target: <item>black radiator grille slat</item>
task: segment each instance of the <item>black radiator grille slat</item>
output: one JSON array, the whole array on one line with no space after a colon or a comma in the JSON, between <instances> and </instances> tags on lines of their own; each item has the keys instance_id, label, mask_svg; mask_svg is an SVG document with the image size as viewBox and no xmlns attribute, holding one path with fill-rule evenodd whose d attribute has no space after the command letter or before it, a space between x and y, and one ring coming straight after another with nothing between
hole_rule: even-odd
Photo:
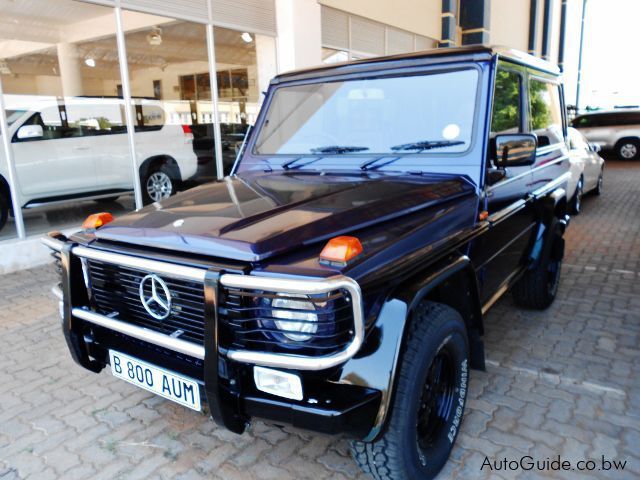
<instances>
[{"instance_id":1,"label":"black radiator grille slat","mask_svg":"<svg viewBox=\"0 0 640 480\"><path fill-rule=\"evenodd\" d=\"M158 320L152 317L144 308L139 297L139 289L140 281L149 273L139 271L118 265L110 264L94 260L88 260L93 306L97 312L106 315L116 312L119 319L133 324L169 335L176 335L178 331L182 331L177 338L202 344L204 340L204 288L202 284L185 280L179 280L162 276L172 296L172 312L166 319Z\"/></svg>"},{"instance_id":2,"label":"black radiator grille slat","mask_svg":"<svg viewBox=\"0 0 640 480\"><path fill-rule=\"evenodd\" d=\"M220 287L218 310L220 347L227 349L232 349L313 356L330 354L344 349L354 338L353 314L351 300L347 290L335 290L326 294L300 298L299 296ZM87 260L91 286L91 303L96 312L106 315L116 314L119 320L169 335L181 331L178 338L200 344L204 344L204 315L205 309L204 286L197 282L160 276L169 289L172 299L171 314L164 320L157 320L147 312L139 297L140 282L148 273L122 266L94 260ZM306 310L282 307L276 309L286 313L292 312L311 314L317 316L317 322L306 319L277 318L270 305L275 298L301 300L311 302ZM288 338L283 334L301 334L296 331L282 329L294 323L307 325L314 324L317 328L307 341ZM278 325L274 322L289 322Z\"/></svg>"}]
</instances>

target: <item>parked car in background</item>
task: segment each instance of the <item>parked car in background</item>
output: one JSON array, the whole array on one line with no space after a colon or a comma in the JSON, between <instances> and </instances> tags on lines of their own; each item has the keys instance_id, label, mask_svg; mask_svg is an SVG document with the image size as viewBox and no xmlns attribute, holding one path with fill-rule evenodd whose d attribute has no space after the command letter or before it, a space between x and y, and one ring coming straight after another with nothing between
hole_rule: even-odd
<instances>
[{"instance_id":1,"label":"parked car in background","mask_svg":"<svg viewBox=\"0 0 640 480\"><path fill-rule=\"evenodd\" d=\"M570 150L571 172L572 176L568 184L568 195L570 199L570 209L573 214L579 214L581 210L581 202L583 194L594 191L593 192L599 196L603 188L604 166L604 159L598 154L600 147L596 144L592 144L588 143L585 137L575 128L568 128L568 135Z\"/></svg>"},{"instance_id":2,"label":"parked car in background","mask_svg":"<svg viewBox=\"0 0 640 480\"><path fill-rule=\"evenodd\" d=\"M212 418L227 429L240 434L254 418L351 438L354 461L375 479L433 479L447 461L462 424L471 368L484 369L483 315L508 290L520 306L535 309L549 308L558 292L567 223L567 183L570 178L562 88L558 68L533 56L508 50L469 46L358 61L283 74L271 81L264 105L230 175L222 182L211 182L115 220L106 212L92 215L71 238L53 231L43 240L57 258L62 282L53 289L59 300L62 329L72 358L81 366L96 373L109 366L114 376L200 412L205 401Z\"/></svg>"},{"instance_id":3,"label":"parked car in background","mask_svg":"<svg viewBox=\"0 0 640 480\"><path fill-rule=\"evenodd\" d=\"M596 144L604 150L612 150L621 160L636 160L640 158L640 109L621 109L612 111L594 112L578 116L572 122L572 126L577 129L586 137L589 142Z\"/></svg>"},{"instance_id":4,"label":"parked car in background","mask_svg":"<svg viewBox=\"0 0 640 480\"><path fill-rule=\"evenodd\" d=\"M210 123L205 124L194 124L189 127L194 135L193 146L194 152L198 159L198 169L197 173L194 177L194 184L202 183L215 180L217 177L217 168L215 160L215 154L214 125ZM223 170L223 177L230 173L236 159L237 154L243 142L246 133L249 126L245 124L221 123L221 130Z\"/></svg>"},{"instance_id":5,"label":"parked car in background","mask_svg":"<svg viewBox=\"0 0 640 480\"><path fill-rule=\"evenodd\" d=\"M14 95L7 113L11 143L17 174L17 194L20 205L25 209L78 199L114 199L133 190L131 159L128 142L123 100L119 98L77 97L66 99L63 104L51 97L36 99ZM154 100L135 99L136 120L135 143L143 197L146 204L166 198L175 193L180 183L196 173L197 159L193 149L191 132L186 126L165 124L165 114L162 104ZM0 155L0 228L5 225L11 207L7 163L3 151Z\"/></svg>"}]
</instances>

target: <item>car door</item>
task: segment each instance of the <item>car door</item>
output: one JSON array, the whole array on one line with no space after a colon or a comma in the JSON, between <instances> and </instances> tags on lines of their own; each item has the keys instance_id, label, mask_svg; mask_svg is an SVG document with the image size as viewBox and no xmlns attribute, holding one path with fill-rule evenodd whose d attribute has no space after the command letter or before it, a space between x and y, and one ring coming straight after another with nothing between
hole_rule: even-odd
<instances>
[{"instance_id":1,"label":"car door","mask_svg":"<svg viewBox=\"0 0 640 480\"><path fill-rule=\"evenodd\" d=\"M496 167L490 151L485 174L485 208L492 226L472 247L472 258L476 266L480 280L483 303L487 303L508 284L510 278L519 271L523 260L523 254L529 242L533 225L533 213L526 199L532 179L530 166ZM490 145L498 134L521 133L525 130L524 101L524 75L518 67L503 62L497 69L494 89L492 115L490 133Z\"/></svg>"},{"instance_id":2,"label":"car door","mask_svg":"<svg viewBox=\"0 0 640 480\"><path fill-rule=\"evenodd\" d=\"M12 139L12 145L20 189L25 196L31 199L67 196L90 191L95 188L96 178L90 139L84 135L79 119L67 118L66 108L58 105L48 105L36 111L20 127L38 125L42 130L42 136L32 136L22 139L19 127Z\"/></svg>"},{"instance_id":3,"label":"car door","mask_svg":"<svg viewBox=\"0 0 640 480\"><path fill-rule=\"evenodd\" d=\"M96 190L123 189L129 189L133 188L131 157L129 148L123 100L118 98L92 98L87 100L86 113L87 123L92 123L94 127L90 132L92 146L95 152L94 157L97 181Z\"/></svg>"}]
</instances>

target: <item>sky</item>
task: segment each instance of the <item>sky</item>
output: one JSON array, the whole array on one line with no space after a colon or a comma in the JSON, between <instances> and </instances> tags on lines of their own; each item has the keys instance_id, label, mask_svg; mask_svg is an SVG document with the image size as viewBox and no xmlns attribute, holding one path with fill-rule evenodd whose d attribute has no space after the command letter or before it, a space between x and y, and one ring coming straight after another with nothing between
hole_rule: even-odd
<instances>
[{"instance_id":1,"label":"sky","mask_svg":"<svg viewBox=\"0 0 640 480\"><path fill-rule=\"evenodd\" d=\"M587 0L583 61L583 77L581 99L581 108L589 105L610 108L616 105L640 105L640 32L640 0ZM569 0L574 2L583 0ZM568 103L574 103L569 99Z\"/></svg>"}]
</instances>

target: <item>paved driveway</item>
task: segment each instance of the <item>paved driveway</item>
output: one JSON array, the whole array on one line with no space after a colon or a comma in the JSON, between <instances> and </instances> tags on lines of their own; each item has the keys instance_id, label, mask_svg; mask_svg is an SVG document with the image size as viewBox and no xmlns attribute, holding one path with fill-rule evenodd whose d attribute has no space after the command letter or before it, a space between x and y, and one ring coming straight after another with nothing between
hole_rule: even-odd
<instances>
[{"instance_id":1,"label":"paved driveway","mask_svg":"<svg viewBox=\"0 0 640 480\"><path fill-rule=\"evenodd\" d=\"M467 414L452 458L439 478L542 477L582 478L584 471L489 471L486 461L517 460L526 455L542 460L559 455L575 464L580 460L595 460L592 478L640 478L640 163L607 163L606 192L601 198L585 198L583 214L575 218L568 233L568 248L558 300L546 313L516 310L508 296L499 302L486 317L487 372L472 372ZM0 479L95 478L160 479L201 478L325 479L361 478L348 453L346 443L338 439L254 423L248 432L240 437L218 428L204 417L103 374L86 373L71 362L59 330L55 304L47 292L55 277L47 267L0 277ZM608 460L626 461L625 471L600 471L602 455Z\"/></svg>"}]
</instances>

